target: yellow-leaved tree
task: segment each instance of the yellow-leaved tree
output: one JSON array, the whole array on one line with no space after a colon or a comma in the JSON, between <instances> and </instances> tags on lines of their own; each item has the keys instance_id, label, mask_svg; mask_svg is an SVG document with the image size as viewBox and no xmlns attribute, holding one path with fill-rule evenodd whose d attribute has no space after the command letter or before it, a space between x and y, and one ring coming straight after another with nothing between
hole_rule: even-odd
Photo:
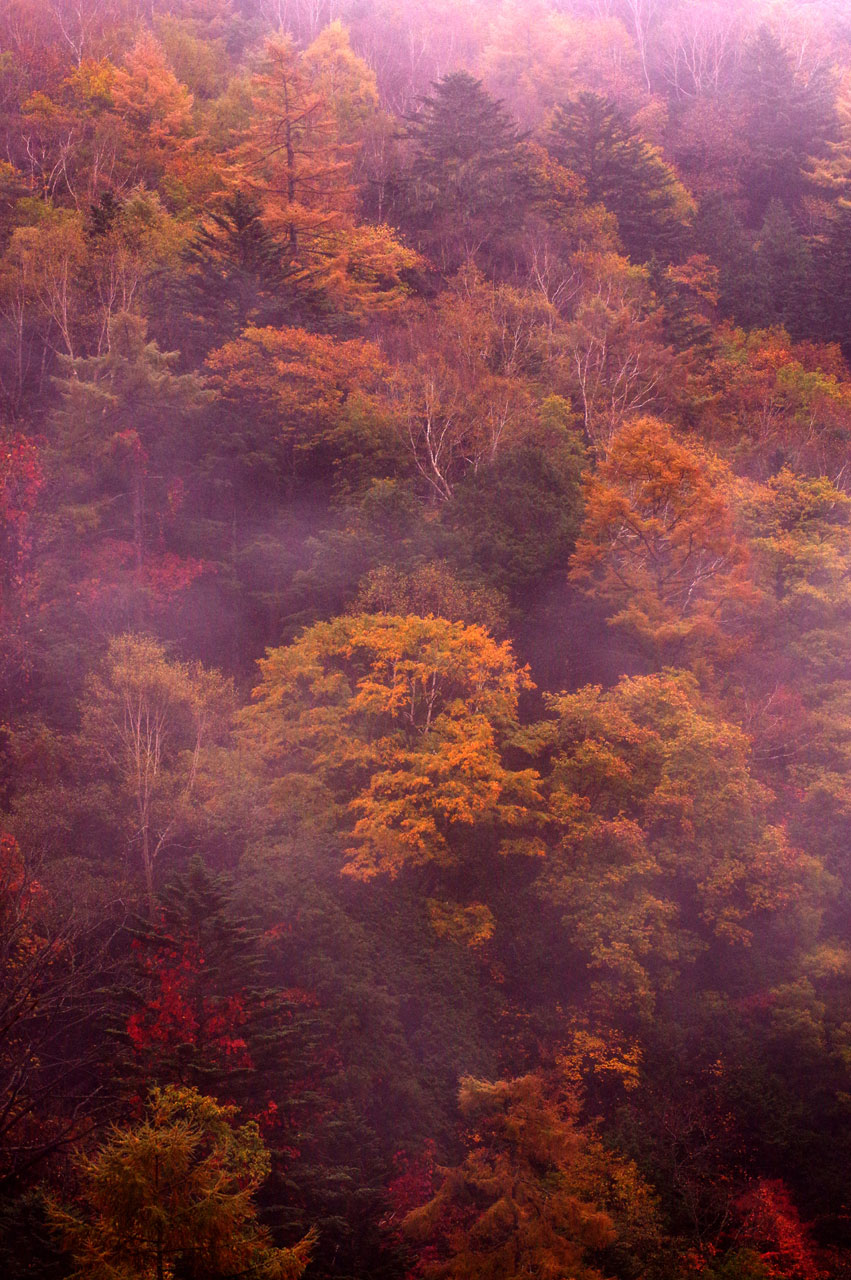
<instances>
[{"instance_id":1,"label":"yellow-leaved tree","mask_svg":"<svg viewBox=\"0 0 851 1280\"><path fill-rule=\"evenodd\" d=\"M155 898L154 876L157 859L188 818L203 750L228 724L232 694L231 682L214 670L168 658L164 646L151 637L127 634L111 638L101 670L89 677L81 710L80 746L94 766L100 768L111 782L123 816L128 846L140 849L149 909L153 914Z\"/></svg>"},{"instance_id":2,"label":"yellow-leaved tree","mask_svg":"<svg viewBox=\"0 0 851 1280\"><path fill-rule=\"evenodd\" d=\"M753 774L749 739L739 727L722 718L703 695L691 673L671 671L623 680L610 691L593 686L549 699L554 718L536 725L528 734L552 765L546 784L554 844L538 884L545 899L559 909L570 941L586 964L601 1007L651 1014L658 993L676 984L702 954L749 946L781 917L803 937L817 913L826 884L820 862L792 846L783 827L772 821L774 796Z\"/></svg>"},{"instance_id":3,"label":"yellow-leaved tree","mask_svg":"<svg viewBox=\"0 0 851 1280\"><path fill-rule=\"evenodd\" d=\"M344 617L312 626L291 646L271 650L261 664L262 680L242 718L243 741L265 776L271 816L293 823L318 788L326 808L336 811L348 833L345 872L364 881L383 873L394 877L407 867L456 867L475 847L541 853L534 831L538 780L535 771L511 769L502 752L517 724L519 694L532 686L527 671L519 668L509 644L496 642L484 628L440 618L375 614Z\"/></svg>"},{"instance_id":4,"label":"yellow-leaved tree","mask_svg":"<svg viewBox=\"0 0 851 1280\"><path fill-rule=\"evenodd\" d=\"M267 1230L258 1224L254 1195L270 1173L270 1157L254 1121L235 1128L236 1110L185 1086L152 1089L144 1118L136 1124L113 1128L98 1151L77 1161L82 1193L78 1204L68 1209L53 1202L50 1215L74 1261L73 1276L93 1280L164 1280L177 1274L189 1280L225 1280L242 1274L269 1280L298 1280L307 1265L315 1236L311 1232L290 1248L275 1247Z\"/></svg>"}]
</instances>

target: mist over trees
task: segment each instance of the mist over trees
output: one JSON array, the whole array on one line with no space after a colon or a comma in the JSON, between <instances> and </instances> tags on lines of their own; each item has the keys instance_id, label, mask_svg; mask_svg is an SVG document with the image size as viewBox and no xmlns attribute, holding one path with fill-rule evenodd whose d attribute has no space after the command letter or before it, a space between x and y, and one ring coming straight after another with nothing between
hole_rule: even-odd
<instances>
[{"instance_id":1,"label":"mist over trees","mask_svg":"<svg viewBox=\"0 0 851 1280\"><path fill-rule=\"evenodd\" d=\"M851 1267L851 15L844 0L4 0L0 23L0 1270L10 1280L517 1280L845 1280Z\"/></svg>"}]
</instances>

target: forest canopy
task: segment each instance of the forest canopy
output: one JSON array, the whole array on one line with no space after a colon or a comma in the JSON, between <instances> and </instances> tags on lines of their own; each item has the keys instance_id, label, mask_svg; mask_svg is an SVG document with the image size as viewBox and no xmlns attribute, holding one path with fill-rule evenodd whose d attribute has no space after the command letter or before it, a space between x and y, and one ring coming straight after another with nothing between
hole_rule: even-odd
<instances>
[{"instance_id":1,"label":"forest canopy","mask_svg":"<svg viewBox=\"0 0 851 1280\"><path fill-rule=\"evenodd\" d=\"M16 1280L692 1280L847 1280L851 1265L851 11L843 0L4 0L0 29L0 1274Z\"/></svg>"}]
</instances>

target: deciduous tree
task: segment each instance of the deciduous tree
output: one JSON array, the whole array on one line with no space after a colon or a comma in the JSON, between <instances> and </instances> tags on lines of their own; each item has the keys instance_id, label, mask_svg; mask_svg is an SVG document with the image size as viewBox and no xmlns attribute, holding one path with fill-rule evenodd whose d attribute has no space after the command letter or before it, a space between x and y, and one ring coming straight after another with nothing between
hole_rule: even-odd
<instances>
[{"instance_id":1,"label":"deciduous tree","mask_svg":"<svg viewBox=\"0 0 851 1280\"><path fill-rule=\"evenodd\" d=\"M308 1262L314 1237L307 1235L290 1248L275 1247L267 1230L259 1225L254 1198L269 1172L269 1157L253 1121L235 1128L235 1108L226 1107L192 1089L173 1086L152 1089L144 1118L134 1125L115 1128L95 1154L78 1158L81 1203L70 1208L53 1205L52 1220L74 1260L76 1276L130 1280L150 1276L161 1280L177 1271L192 1280L225 1278L251 1271L270 1280L298 1280Z\"/></svg>"},{"instance_id":2,"label":"deciduous tree","mask_svg":"<svg viewBox=\"0 0 851 1280\"><path fill-rule=\"evenodd\" d=\"M483 1275L502 1280L521 1274L547 1280L568 1274L582 1280L597 1280L602 1273L595 1264L622 1231L639 1253L658 1231L653 1200L633 1165L606 1152L595 1135L579 1125L577 1099L557 1077L541 1073L491 1083L467 1077L460 1082L460 1109L469 1131L469 1150L462 1164L439 1170L439 1184L434 1199L407 1214L401 1228L416 1247L426 1245L416 1272L431 1279L464 1280Z\"/></svg>"},{"instance_id":3,"label":"deciduous tree","mask_svg":"<svg viewBox=\"0 0 851 1280\"><path fill-rule=\"evenodd\" d=\"M312 627L292 646L271 651L261 665L262 681L243 717L243 738L268 780L268 805L292 812L301 780L341 807L349 833L346 872L365 881L383 873L394 877L408 867L453 868L482 843L533 854L541 849L533 837L537 776L531 771L513 771L503 761L502 746L517 721L517 698L530 684L527 673L517 667L509 645L496 643L481 627L438 619L381 615L350 616Z\"/></svg>"},{"instance_id":4,"label":"deciduous tree","mask_svg":"<svg viewBox=\"0 0 851 1280\"><path fill-rule=\"evenodd\" d=\"M699 445L681 440L663 422L641 417L625 425L614 438L608 454L587 480L585 517L571 568L572 579L608 604L613 625L624 627L656 656L692 653L722 636L725 611L735 610L738 592L745 586L746 545L736 530L733 501L734 478L728 466Z\"/></svg>"},{"instance_id":5,"label":"deciduous tree","mask_svg":"<svg viewBox=\"0 0 851 1280\"><path fill-rule=\"evenodd\" d=\"M539 882L543 896L560 907L569 936L589 967L597 1011L650 1015L658 994L676 984L708 947L746 947L767 918L818 901L824 885L818 861L792 848L786 832L771 822L771 794L752 773L749 740L741 730L718 716L687 673L670 671L666 674L625 679L609 692L593 687L550 699L554 721L536 726L529 736L552 752L552 771L548 783L548 809L556 844Z\"/></svg>"},{"instance_id":6,"label":"deciduous tree","mask_svg":"<svg viewBox=\"0 0 851 1280\"><path fill-rule=\"evenodd\" d=\"M97 762L112 778L128 808L128 843L139 850L150 913L155 909L154 871L158 856L174 837L194 791L202 752L209 741L227 727L230 685L218 672L168 659L163 645L149 638L127 634L111 640L102 671L90 677L82 712L82 744L93 764Z\"/></svg>"},{"instance_id":7,"label":"deciduous tree","mask_svg":"<svg viewBox=\"0 0 851 1280\"><path fill-rule=\"evenodd\" d=\"M0 624L4 620L10 592L19 584L26 554L30 545L30 521L43 481L43 474L38 447L35 442L23 435L17 434L0 441Z\"/></svg>"}]
</instances>

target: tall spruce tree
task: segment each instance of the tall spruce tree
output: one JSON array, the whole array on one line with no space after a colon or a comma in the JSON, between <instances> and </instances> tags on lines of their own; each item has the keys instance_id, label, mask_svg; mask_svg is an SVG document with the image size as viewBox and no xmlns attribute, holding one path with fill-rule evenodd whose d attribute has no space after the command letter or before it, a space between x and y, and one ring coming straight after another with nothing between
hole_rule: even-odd
<instances>
[{"instance_id":1,"label":"tall spruce tree","mask_svg":"<svg viewBox=\"0 0 851 1280\"><path fill-rule=\"evenodd\" d=\"M228 879L209 870L198 856L162 890L156 920L139 928L133 945L137 963L136 992L123 1036L128 1052L128 1073L163 1085L184 1084L239 1104L246 1114L272 1112L280 1115L294 1135L316 1099L314 1085L319 1028L307 993L282 991L270 966L257 930L239 914Z\"/></svg>"},{"instance_id":2,"label":"tall spruce tree","mask_svg":"<svg viewBox=\"0 0 851 1280\"><path fill-rule=\"evenodd\" d=\"M760 324L783 326L793 338L805 338L819 333L815 268L811 248L796 227L789 212L778 198L770 202L756 245L756 267L766 292L766 310Z\"/></svg>"},{"instance_id":3,"label":"tall spruce tree","mask_svg":"<svg viewBox=\"0 0 851 1280\"><path fill-rule=\"evenodd\" d=\"M295 262L289 244L276 237L266 226L257 197L241 188L224 199L220 209L211 213L188 246L183 257L184 269L176 279L173 299L181 329L180 342L185 357L189 347L200 358L213 347L236 337L248 325L278 325L303 319L309 302L309 290L303 269Z\"/></svg>"},{"instance_id":4,"label":"tall spruce tree","mask_svg":"<svg viewBox=\"0 0 851 1280\"><path fill-rule=\"evenodd\" d=\"M621 239L629 256L640 262L655 257L666 260L676 257L685 242L687 221L690 211L690 199L673 171L653 146L636 134L617 107L601 94L583 92L576 98L556 107L547 142L549 150L556 160L583 180L589 202L602 204L616 216Z\"/></svg>"},{"instance_id":5,"label":"tall spruce tree","mask_svg":"<svg viewBox=\"0 0 851 1280\"><path fill-rule=\"evenodd\" d=\"M104 355L63 360L65 377L59 383L62 399L53 421L53 444L64 504L70 512L68 523L75 528L103 529L132 543L136 569L141 569L149 550L152 524L168 505L168 480L184 459L188 420L205 400L199 377L176 372L177 352L162 352L155 342L147 340L147 324L141 317L121 312L109 324L109 349ZM85 522L79 518L85 508Z\"/></svg>"},{"instance_id":6,"label":"tall spruce tree","mask_svg":"<svg viewBox=\"0 0 851 1280\"><path fill-rule=\"evenodd\" d=\"M714 193L701 200L695 223L695 239L697 248L708 256L718 269L720 311L725 316L734 318L738 323L750 327L763 323L769 304L766 284L758 271L753 232L748 231L738 213L723 196Z\"/></svg>"},{"instance_id":7,"label":"tall spruce tree","mask_svg":"<svg viewBox=\"0 0 851 1280\"><path fill-rule=\"evenodd\" d=\"M823 65L807 76L796 71L792 58L778 37L766 27L762 27L747 47L741 65L739 86L744 116L744 139L747 150L747 171L743 178L750 225L759 227L773 198L779 200L791 211L798 209L809 185L805 170L809 158L824 155L835 127L835 91L832 73Z\"/></svg>"},{"instance_id":8,"label":"tall spruce tree","mask_svg":"<svg viewBox=\"0 0 851 1280\"><path fill-rule=\"evenodd\" d=\"M485 91L480 81L464 71L448 75L435 85L433 94L422 101L419 113L408 120L407 136L412 145L412 161L403 192L404 226L411 232L419 247L443 272L451 272L471 258L488 267L498 262L522 221L526 188L520 133L504 106Z\"/></svg>"},{"instance_id":9,"label":"tall spruce tree","mask_svg":"<svg viewBox=\"0 0 851 1280\"><path fill-rule=\"evenodd\" d=\"M846 358L851 357L851 202L841 199L836 206L830 228L817 253L820 304L824 321L823 335L827 340L840 343Z\"/></svg>"}]
</instances>

